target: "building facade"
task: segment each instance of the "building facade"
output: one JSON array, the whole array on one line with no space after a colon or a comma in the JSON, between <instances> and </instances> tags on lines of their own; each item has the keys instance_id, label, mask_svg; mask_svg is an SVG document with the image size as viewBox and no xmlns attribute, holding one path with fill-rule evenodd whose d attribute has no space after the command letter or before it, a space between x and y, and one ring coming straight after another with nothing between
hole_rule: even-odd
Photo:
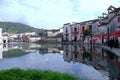
<instances>
[{"instance_id":1,"label":"building facade","mask_svg":"<svg viewBox=\"0 0 120 80\"><path fill-rule=\"evenodd\" d=\"M68 42L72 41L71 31L71 27L70 23L67 23L63 25L63 41Z\"/></svg>"},{"instance_id":2,"label":"building facade","mask_svg":"<svg viewBox=\"0 0 120 80\"><path fill-rule=\"evenodd\" d=\"M75 42L82 41L86 43L90 43L90 41L95 43L98 44L104 44L104 42L110 40L111 38L117 41L118 41L119 45L120 43L120 8L116 8L112 6L111 6L107 9L108 13L107 14L105 13L102 14L102 16L99 16L98 19L90 20L78 23L71 23L73 24L68 23L63 25L63 41L70 42L74 41ZM86 36L85 34L84 36L84 31L86 30L90 30L90 34Z\"/></svg>"},{"instance_id":3,"label":"building facade","mask_svg":"<svg viewBox=\"0 0 120 80\"><path fill-rule=\"evenodd\" d=\"M0 28L0 44L3 43L2 38L2 28Z\"/></svg>"},{"instance_id":4,"label":"building facade","mask_svg":"<svg viewBox=\"0 0 120 80\"><path fill-rule=\"evenodd\" d=\"M120 22L119 17L120 19L119 13L120 15L119 11L120 13L120 8L116 8L112 6L111 6L106 10L108 10L108 14L103 15L105 14L103 13L102 17L99 18L98 26L97 24L95 25L99 27L97 27L98 29L98 34L100 38L102 45L104 42L105 41L107 40L107 41L112 38L112 39L117 40L118 40L120 44L120 31L119 25L120 27Z\"/></svg>"}]
</instances>

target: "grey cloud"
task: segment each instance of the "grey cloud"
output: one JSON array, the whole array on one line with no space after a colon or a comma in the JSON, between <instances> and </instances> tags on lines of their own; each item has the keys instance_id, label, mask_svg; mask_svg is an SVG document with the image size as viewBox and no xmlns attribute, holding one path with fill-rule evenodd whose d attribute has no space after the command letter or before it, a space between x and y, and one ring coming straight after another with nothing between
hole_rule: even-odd
<instances>
[{"instance_id":1,"label":"grey cloud","mask_svg":"<svg viewBox=\"0 0 120 80\"><path fill-rule=\"evenodd\" d=\"M104 5L101 6L103 7L94 7L92 1L96 1L97 2L96 0L89 1L87 0L0 0L0 20L3 21L8 21L24 23L30 25L34 27L41 28L46 28L50 29L54 28L58 28L62 26L62 24L69 22L78 22L91 19L92 18L94 18L98 16L103 12L100 11L106 10L106 6ZM116 2L113 0L113 2L110 2L110 0L102 0L98 2L100 3L95 5L100 6L103 2L107 2L107 6L108 5L112 3L117 4L115 5L119 4L116 0Z\"/></svg>"}]
</instances>

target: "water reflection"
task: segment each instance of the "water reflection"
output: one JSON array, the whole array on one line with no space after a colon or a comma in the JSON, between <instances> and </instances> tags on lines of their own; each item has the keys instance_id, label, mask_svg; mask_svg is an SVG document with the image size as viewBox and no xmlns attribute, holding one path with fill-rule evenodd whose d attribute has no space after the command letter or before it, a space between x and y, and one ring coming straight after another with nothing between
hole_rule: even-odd
<instances>
[{"instance_id":1,"label":"water reflection","mask_svg":"<svg viewBox=\"0 0 120 80\"><path fill-rule=\"evenodd\" d=\"M38 48L38 49L41 55L42 53L43 55L49 53L61 53L61 55L63 50L62 49L62 45L60 44L41 44L39 45L43 45L42 46Z\"/></svg>"},{"instance_id":2,"label":"water reflection","mask_svg":"<svg viewBox=\"0 0 120 80\"><path fill-rule=\"evenodd\" d=\"M33 43L15 43L11 44L1 44L0 47L0 59L3 59L4 56L4 58L8 57L6 58L13 57L17 57L15 55L21 56L17 54L20 54L35 53L35 52L38 51L40 52L40 54L55 53L60 53L62 52L58 49L62 49L61 45L57 44L50 44L52 45L46 44L42 45ZM8 55L10 56L7 56Z\"/></svg>"},{"instance_id":3,"label":"water reflection","mask_svg":"<svg viewBox=\"0 0 120 80\"><path fill-rule=\"evenodd\" d=\"M86 48L82 46L76 45L72 45L68 44L70 45L66 45L62 46L65 48L63 48L64 52L64 60L70 62L71 61L75 62L79 62L88 63L89 61L89 64L92 60L92 52L91 54L89 50L86 50Z\"/></svg>"},{"instance_id":4,"label":"water reflection","mask_svg":"<svg viewBox=\"0 0 120 80\"><path fill-rule=\"evenodd\" d=\"M42 44L24 43L13 43L15 44L1 45L0 46L0 69L7 69L17 67L25 69L41 69L45 70L47 69L55 71L64 72L70 73L79 77L84 80L84 79L87 80L120 80L120 56L117 56L113 53L102 48L90 46L91 45L84 45L84 46L73 44Z\"/></svg>"},{"instance_id":5,"label":"water reflection","mask_svg":"<svg viewBox=\"0 0 120 80\"><path fill-rule=\"evenodd\" d=\"M34 44L30 45L32 44L24 43L14 43L12 44L1 44L0 47L0 59L6 58L17 57L24 55L31 52L35 52L36 50L35 48L35 50L30 48L32 48L33 45L34 47ZM37 47L36 44L35 47Z\"/></svg>"},{"instance_id":6,"label":"water reflection","mask_svg":"<svg viewBox=\"0 0 120 80\"><path fill-rule=\"evenodd\" d=\"M112 52L99 47L92 47L89 45L80 46L78 45L72 45L68 44L70 45L64 45L64 49L63 47L64 53L64 57L63 57L65 61L72 62L70 61L76 62L85 63L83 64L91 65L97 70L98 70L104 75L109 76L109 80L115 80L113 79L120 80L120 56L118 56L113 53Z\"/></svg>"}]
</instances>

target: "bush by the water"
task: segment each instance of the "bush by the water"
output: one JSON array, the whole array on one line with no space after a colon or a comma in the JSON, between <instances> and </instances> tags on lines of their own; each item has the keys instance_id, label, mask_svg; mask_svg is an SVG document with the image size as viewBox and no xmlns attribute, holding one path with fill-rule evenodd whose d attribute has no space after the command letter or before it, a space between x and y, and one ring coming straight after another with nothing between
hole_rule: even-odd
<instances>
[{"instance_id":1,"label":"bush by the water","mask_svg":"<svg viewBox=\"0 0 120 80\"><path fill-rule=\"evenodd\" d=\"M45 71L33 70L24 70L16 68L15 69L3 70L0 71L0 80L79 80L77 78L69 74L66 74L62 73L64 74L61 73L49 71Z\"/></svg>"}]
</instances>

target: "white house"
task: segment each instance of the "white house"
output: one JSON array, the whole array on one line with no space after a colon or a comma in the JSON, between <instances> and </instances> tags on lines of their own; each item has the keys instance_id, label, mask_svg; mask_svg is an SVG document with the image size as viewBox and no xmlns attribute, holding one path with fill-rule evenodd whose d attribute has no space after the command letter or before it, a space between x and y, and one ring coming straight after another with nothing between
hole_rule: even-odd
<instances>
[{"instance_id":1,"label":"white house","mask_svg":"<svg viewBox=\"0 0 120 80\"><path fill-rule=\"evenodd\" d=\"M2 28L0 28L0 44L3 43L2 38Z\"/></svg>"},{"instance_id":2,"label":"white house","mask_svg":"<svg viewBox=\"0 0 120 80\"><path fill-rule=\"evenodd\" d=\"M67 23L63 25L63 40L68 42L71 41L71 27L70 23Z\"/></svg>"},{"instance_id":3,"label":"white house","mask_svg":"<svg viewBox=\"0 0 120 80\"><path fill-rule=\"evenodd\" d=\"M79 40L80 36L79 33L79 29L80 23L74 23L72 24L71 25L71 37L72 41L76 41L75 42Z\"/></svg>"},{"instance_id":4,"label":"white house","mask_svg":"<svg viewBox=\"0 0 120 80\"><path fill-rule=\"evenodd\" d=\"M60 29L55 30L55 29L51 30L46 30L47 32L47 36L49 37L53 37L57 36L60 32Z\"/></svg>"},{"instance_id":5,"label":"white house","mask_svg":"<svg viewBox=\"0 0 120 80\"><path fill-rule=\"evenodd\" d=\"M36 42L41 40L41 37L38 35L32 35L30 36L29 37L29 42Z\"/></svg>"}]
</instances>

